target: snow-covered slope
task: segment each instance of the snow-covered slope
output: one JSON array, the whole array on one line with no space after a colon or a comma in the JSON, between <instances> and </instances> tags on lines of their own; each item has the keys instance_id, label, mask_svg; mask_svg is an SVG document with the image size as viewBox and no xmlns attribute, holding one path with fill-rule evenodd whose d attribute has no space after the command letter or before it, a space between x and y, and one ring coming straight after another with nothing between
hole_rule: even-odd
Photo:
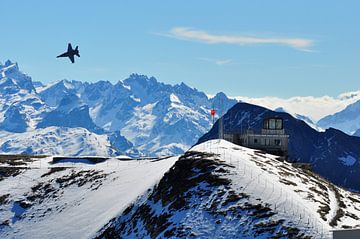
<instances>
[{"instance_id":1,"label":"snow-covered slope","mask_svg":"<svg viewBox=\"0 0 360 239\"><path fill-rule=\"evenodd\" d=\"M0 153L15 154L35 154L58 155L69 155L73 156L84 155L96 155L100 156L115 155L120 153L116 148L112 146L112 141L110 140L108 135L100 135L90 132L83 128L77 128L55 127L54 126L23 133L17 133L4 131L0 131Z\"/></svg>"},{"instance_id":2,"label":"snow-covered slope","mask_svg":"<svg viewBox=\"0 0 360 239\"><path fill-rule=\"evenodd\" d=\"M113 158L100 163L91 163L91 158L87 160L71 159L65 159L52 164L52 158L29 159L25 156L19 157L10 157L0 156L0 238L34 239L41 238L65 238L69 239L90 238L112 218L122 213L124 209L140 195L153 186L174 163L178 158L170 158L156 161L144 160L121 160ZM8 168L10 163L12 167Z\"/></svg>"},{"instance_id":3,"label":"snow-covered slope","mask_svg":"<svg viewBox=\"0 0 360 239\"><path fill-rule=\"evenodd\" d=\"M238 146L223 140L211 140L195 146L182 156L164 176L156 187L151 191L140 198L100 230L96 238L274 238L330 238L332 229L360 227L360 196L335 186L308 170L297 167L289 163L280 161L274 156L258 151Z\"/></svg>"},{"instance_id":4,"label":"snow-covered slope","mask_svg":"<svg viewBox=\"0 0 360 239\"><path fill-rule=\"evenodd\" d=\"M343 131L351 135L355 133L357 131L356 130L360 129L360 100L354 103L349 105L344 109L343 110L331 115L325 117L319 120L317 124L321 127L323 128L327 128L332 127Z\"/></svg>"}]
</instances>

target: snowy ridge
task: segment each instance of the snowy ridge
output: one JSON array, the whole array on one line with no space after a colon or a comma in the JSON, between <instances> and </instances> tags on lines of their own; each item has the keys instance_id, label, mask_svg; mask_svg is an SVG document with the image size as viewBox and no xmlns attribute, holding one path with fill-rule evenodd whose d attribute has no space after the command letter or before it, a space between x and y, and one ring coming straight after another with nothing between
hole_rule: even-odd
<instances>
[{"instance_id":1,"label":"snowy ridge","mask_svg":"<svg viewBox=\"0 0 360 239\"><path fill-rule=\"evenodd\" d=\"M307 170L295 167L289 163L279 161L276 156L271 155L258 151L238 146L223 140L211 140L195 146L182 156L149 194L146 194L117 217L112 220L101 230L96 238L171 238L268 238L272 237L289 238L330 238L332 228L349 228L360 227L360 196L337 187Z\"/></svg>"},{"instance_id":2,"label":"snowy ridge","mask_svg":"<svg viewBox=\"0 0 360 239\"><path fill-rule=\"evenodd\" d=\"M41 238L89 238L112 218L120 213L133 201L154 185L173 164L178 158L170 158L156 161L144 160L121 160L114 158L97 163L90 162L97 157L90 157L87 163L78 159L70 159L54 163L52 157L42 158L26 158L26 156L12 156L16 158L0 156L0 169L7 166L7 174L0 177L0 238L34 239Z\"/></svg>"}]
</instances>

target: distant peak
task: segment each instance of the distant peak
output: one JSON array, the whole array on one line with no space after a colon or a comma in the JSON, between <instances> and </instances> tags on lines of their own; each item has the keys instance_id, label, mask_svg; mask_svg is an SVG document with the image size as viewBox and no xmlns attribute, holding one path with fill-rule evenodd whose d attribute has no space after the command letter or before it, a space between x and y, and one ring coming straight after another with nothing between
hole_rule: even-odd
<instances>
[{"instance_id":1,"label":"distant peak","mask_svg":"<svg viewBox=\"0 0 360 239\"><path fill-rule=\"evenodd\" d=\"M3 70L8 71L10 70L12 71L16 70L14 71L19 71L19 69L18 64L11 61L12 60L7 60L3 66L0 62L0 67L5 69L1 69Z\"/></svg>"},{"instance_id":2,"label":"distant peak","mask_svg":"<svg viewBox=\"0 0 360 239\"><path fill-rule=\"evenodd\" d=\"M188 88L192 89L192 88L188 86L188 85L183 82L182 82L178 85L182 88Z\"/></svg>"},{"instance_id":3,"label":"distant peak","mask_svg":"<svg viewBox=\"0 0 360 239\"><path fill-rule=\"evenodd\" d=\"M131 75L130 73L129 79L135 79L133 78L138 79L142 79L147 80L150 78L146 75L141 74L133 73Z\"/></svg>"},{"instance_id":4,"label":"distant peak","mask_svg":"<svg viewBox=\"0 0 360 239\"><path fill-rule=\"evenodd\" d=\"M219 98L222 99L220 98L225 99L226 98L227 100L227 97L225 93L221 92L217 93L214 97L215 98Z\"/></svg>"},{"instance_id":5,"label":"distant peak","mask_svg":"<svg viewBox=\"0 0 360 239\"><path fill-rule=\"evenodd\" d=\"M279 107L274 110L276 112L280 112L287 113L287 112L283 107Z\"/></svg>"},{"instance_id":6,"label":"distant peak","mask_svg":"<svg viewBox=\"0 0 360 239\"><path fill-rule=\"evenodd\" d=\"M7 67L13 64L15 64L9 60L6 61L4 66Z\"/></svg>"},{"instance_id":7,"label":"distant peak","mask_svg":"<svg viewBox=\"0 0 360 239\"><path fill-rule=\"evenodd\" d=\"M135 83L135 84L139 84L144 86L149 85L155 85L159 83L156 78L152 76L150 77L149 77L146 75L139 74L133 73L126 79L122 82L126 85L130 85L130 86Z\"/></svg>"}]
</instances>

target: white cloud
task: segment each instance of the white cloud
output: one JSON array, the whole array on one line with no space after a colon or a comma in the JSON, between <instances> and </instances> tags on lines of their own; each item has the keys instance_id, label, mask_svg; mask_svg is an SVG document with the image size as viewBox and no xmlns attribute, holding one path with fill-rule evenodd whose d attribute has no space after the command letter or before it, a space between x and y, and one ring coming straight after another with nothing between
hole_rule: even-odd
<instances>
[{"instance_id":1,"label":"white cloud","mask_svg":"<svg viewBox=\"0 0 360 239\"><path fill-rule=\"evenodd\" d=\"M173 27L168 33L164 34L158 34L163 36L172 37L185 40L189 40L198 41L210 44L226 44L249 45L265 45L263 44L272 45L282 45L294 48L295 49L308 52L313 52L309 48L314 45L314 41L310 39L300 38L293 38L271 37L259 37L255 36L233 35L229 35L211 34L206 31L183 27Z\"/></svg>"},{"instance_id":2,"label":"white cloud","mask_svg":"<svg viewBox=\"0 0 360 239\"><path fill-rule=\"evenodd\" d=\"M230 59L218 59L208 58L200 57L202 58L198 58L201 60L213 63L219 66L220 66L231 63L233 61Z\"/></svg>"},{"instance_id":3,"label":"white cloud","mask_svg":"<svg viewBox=\"0 0 360 239\"><path fill-rule=\"evenodd\" d=\"M306 96L298 96L289 98L269 97L263 97L255 98L243 96L239 96L231 97L241 101L262 106L273 110L279 107L283 108L288 112L292 114L297 114L304 115L309 117L316 122L323 117L340 111L350 104L354 103L360 99L360 89L359 91L349 92L341 94L335 97L325 96L320 97Z\"/></svg>"}]
</instances>

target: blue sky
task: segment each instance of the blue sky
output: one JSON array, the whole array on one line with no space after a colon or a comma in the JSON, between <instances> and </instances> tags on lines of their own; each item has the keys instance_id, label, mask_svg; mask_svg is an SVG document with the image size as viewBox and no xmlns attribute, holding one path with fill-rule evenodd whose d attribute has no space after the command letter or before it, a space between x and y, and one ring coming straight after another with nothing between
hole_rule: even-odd
<instances>
[{"instance_id":1,"label":"blue sky","mask_svg":"<svg viewBox=\"0 0 360 239\"><path fill-rule=\"evenodd\" d=\"M66 78L87 81L107 80L114 82L125 79L130 73L138 73L156 77L160 81L172 84L183 82L211 94L222 91L230 95L290 97L288 96L311 95L316 96L327 95L334 96L345 91L360 90L360 27L359 1L335 1L312 0L290 1L286 0L242 1L86 1L24 1L2 1L1 7L0 60L10 59L18 62L22 70L32 76L33 80L51 82ZM68 41L79 46L81 58L73 65L66 59L54 58L66 49Z\"/></svg>"}]
</instances>

